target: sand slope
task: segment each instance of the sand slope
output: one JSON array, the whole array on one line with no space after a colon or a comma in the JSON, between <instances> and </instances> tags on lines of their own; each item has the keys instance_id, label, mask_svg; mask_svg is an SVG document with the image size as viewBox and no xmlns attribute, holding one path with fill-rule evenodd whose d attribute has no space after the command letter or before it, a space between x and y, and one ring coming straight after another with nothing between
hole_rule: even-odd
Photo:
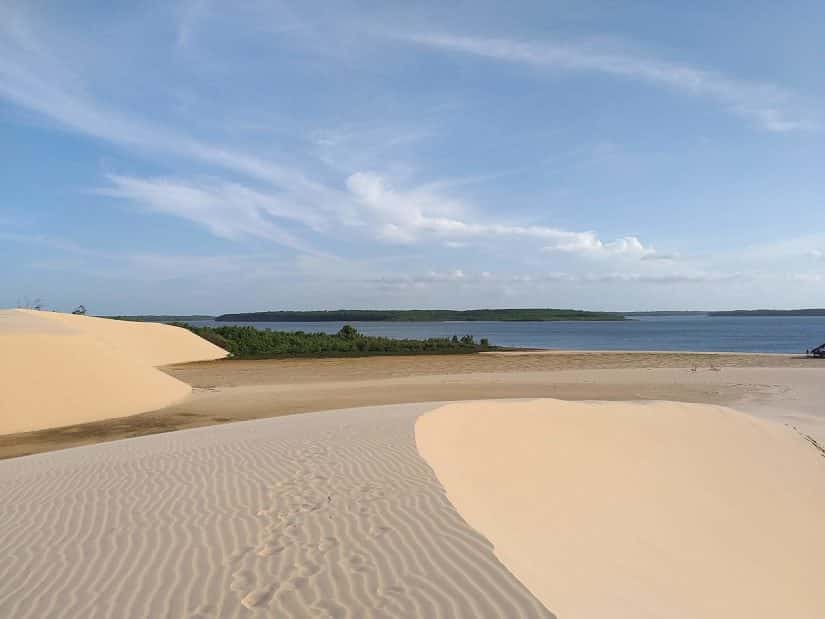
<instances>
[{"instance_id":1,"label":"sand slope","mask_svg":"<svg viewBox=\"0 0 825 619\"><path fill-rule=\"evenodd\" d=\"M23 310L15 310L34 319L44 319L105 344L115 352L153 366L156 366L224 358L227 353L222 349L182 328L164 324L115 320L86 316L79 316L54 312L38 312Z\"/></svg>"},{"instance_id":2,"label":"sand slope","mask_svg":"<svg viewBox=\"0 0 825 619\"><path fill-rule=\"evenodd\" d=\"M457 619L466 617L553 618L495 557L489 544L466 524L448 502L430 467L419 457L414 440L415 417L433 406L421 404L301 415L183 431L0 461L0 616L19 618L173 617L180 618L316 617Z\"/></svg>"},{"instance_id":3,"label":"sand slope","mask_svg":"<svg viewBox=\"0 0 825 619\"><path fill-rule=\"evenodd\" d=\"M175 402L190 393L190 387L158 370L154 366L171 363L220 358L226 352L185 330L167 325L135 323L44 312L12 310L0 312L0 375L3 381L0 391L0 434L30 431L128 415L159 408Z\"/></svg>"},{"instance_id":4,"label":"sand slope","mask_svg":"<svg viewBox=\"0 0 825 619\"><path fill-rule=\"evenodd\" d=\"M821 618L825 604L825 457L794 430L721 407L670 403L595 403L540 400L504 403L485 402L452 404L418 418L416 443L463 517L494 544L497 557L554 613L575 619L613 617L724 618Z\"/></svg>"}]
</instances>

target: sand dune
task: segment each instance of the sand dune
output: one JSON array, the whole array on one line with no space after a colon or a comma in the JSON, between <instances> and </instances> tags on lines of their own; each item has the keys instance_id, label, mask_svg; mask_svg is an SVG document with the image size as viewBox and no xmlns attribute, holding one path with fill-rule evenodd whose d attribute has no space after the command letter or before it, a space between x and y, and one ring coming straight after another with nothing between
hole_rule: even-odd
<instances>
[{"instance_id":1,"label":"sand dune","mask_svg":"<svg viewBox=\"0 0 825 619\"><path fill-rule=\"evenodd\" d=\"M505 403L484 402L452 404L418 418L415 441L465 520L493 543L497 557L552 611L562 618L643 617L693 618L770 617L820 618L825 607L825 458L813 445L789 428L720 407L670 403L589 403L542 400Z\"/></svg>"},{"instance_id":2,"label":"sand dune","mask_svg":"<svg viewBox=\"0 0 825 619\"><path fill-rule=\"evenodd\" d=\"M190 386L158 370L153 366L177 362L224 357L226 352L185 330L167 325L128 322L44 312L12 310L0 312L0 375L3 379L3 387L0 391L0 434L30 431L128 415L159 408L174 403L190 393Z\"/></svg>"},{"instance_id":3,"label":"sand dune","mask_svg":"<svg viewBox=\"0 0 825 619\"><path fill-rule=\"evenodd\" d=\"M0 617L69 617L312 617L531 618L552 617L537 599L502 566L485 539L468 527L449 502L429 467L419 456L414 443L414 418L433 406L420 404L310 414L190 430L20 458L0 462L0 490L3 525L0 529Z\"/></svg>"},{"instance_id":4,"label":"sand dune","mask_svg":"<svg viewBox=\"0 0 825 619\"><path fill-rule=\"evenodd\" d=\"M158 366L224 358L227 353L222 349L182 328L164 324L115 320L53 312L38 312L22 310L15 310L33 319L44 319L103 343L117 353L153 366Z\"/></svg>"}]
</instances>

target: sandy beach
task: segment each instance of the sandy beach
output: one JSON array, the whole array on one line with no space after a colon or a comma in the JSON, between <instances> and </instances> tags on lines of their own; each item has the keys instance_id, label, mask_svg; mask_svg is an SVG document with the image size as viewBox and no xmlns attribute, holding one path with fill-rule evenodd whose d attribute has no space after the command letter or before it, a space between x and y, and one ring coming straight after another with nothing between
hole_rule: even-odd
<instances>
[{"instance_id":1,"label":"sandy beach","mask_svg":"<svg viewBox=\"0 0 825 619\"><path fill-rule=\"evenodd\" d=\"M6 362L1 373L10 379L2 403L0 486L4 527L0 537L0 615L19 617L252 617L774 617L780 615L814 619L825 603L818 576L825 572L825 414L820 405L825 362L795 356L624 352L569 352L261 361L210 360L224 353L179 328L7 311L0 337L24 362Z\"/></svg>"}]
</instances>

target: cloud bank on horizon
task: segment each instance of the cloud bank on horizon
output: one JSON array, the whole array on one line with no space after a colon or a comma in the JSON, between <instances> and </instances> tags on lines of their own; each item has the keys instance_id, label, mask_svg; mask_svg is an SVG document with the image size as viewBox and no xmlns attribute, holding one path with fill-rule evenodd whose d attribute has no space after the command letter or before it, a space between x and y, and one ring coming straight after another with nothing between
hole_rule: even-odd
<instances>
[{"instance_id":1,"label":"cloud bank on horizon","mask_svg":"<svg viewBox=\"0 0 825 619\"><path fill-rule=\"evenodd\" d=\"M790 15L771 5L755 5L746 12L715 3L702 7L607 7L583 2L574 7L526 2L504 12L492 2L460 14L436 4L401 6L297 3L222 3L196 0L136 7L34 7L25 2L0 2L0 179L0 241L2 306L36 296L63 310L82 302L98 313L207 312L269 308L550 306L613 310L825 306L825 173L825 80L815 59L825 56L825 44L813 24L825 17L825 8L812 1Z\"/></svg>"}]
</instances>

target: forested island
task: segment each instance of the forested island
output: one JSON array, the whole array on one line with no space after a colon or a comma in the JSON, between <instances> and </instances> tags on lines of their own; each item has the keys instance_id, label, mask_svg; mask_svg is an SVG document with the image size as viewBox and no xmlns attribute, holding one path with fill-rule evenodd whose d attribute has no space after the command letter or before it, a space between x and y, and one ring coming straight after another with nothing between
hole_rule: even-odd
<instances>
[{"instance_id":1,"label":"forested island","mask_svg":"<svg viewBox=\"0 0 825 619\"><path fill-rule=\"evenodd\" d=\"M626 312L622 314L626 317L690 317L703 316L707 315L707 311L702 311L686 310L682 311L678 310L674 311L670 310L658 310L656 311L642 311Z\"/></svg>"},{"instance_id":2,"label":"forested island","mask_svg":"<svg viewBox=\"0 0 825 619\"><path fill-rule=\"evenodd\" d=\"M225 314L217 317L216 321L229 322L360 322L377 321L400 322L489 321L620 321L625 319L624 314L609 312L597 312L567 309L477 309L473 310L336 310L314 311L271 311Z\"/></svg>"},{"instance_id":3,"label":"forested island","mask_svg":"<svg viewBox=\"0 0 825 619\"><path fill-rule=\"evenodd\" d=\"M286 358L293 357L332 357L355 356L430 354L465 354L497 349L484 338L477 342L469 335L446 338L410 339L397 339L364 335L349 325L345 325L335 334L261 330L247 326L199 327L184 323L174 324L188 329L199 336L228 351L236 359Z\"/></svg>"},{"instance_id":4,"label":"forested island","mask_svg":"<svg viewBox=\"0 0 825 619\"><path fill-rule=\"evenodd\" d=\"M755 310L743 310L721 311L710 312L709 315L713 317L756 317L779 316L825 316L825 309L818 308L812 309L780 310L769 310L765 309Z\"/></svg>"},{"instance_id":5,"label":"forested island","mask_svg":"<svg viewBox=\"0 0 825 619\"><path fill-rule=\"evenodd\" d=\"M183 322L209 320L213 320L215 317L211 315L117 315L113 316L101 316L104 318L119 320L139 322L149 322L162 323Z\"/></svg>"}]
</instances>

